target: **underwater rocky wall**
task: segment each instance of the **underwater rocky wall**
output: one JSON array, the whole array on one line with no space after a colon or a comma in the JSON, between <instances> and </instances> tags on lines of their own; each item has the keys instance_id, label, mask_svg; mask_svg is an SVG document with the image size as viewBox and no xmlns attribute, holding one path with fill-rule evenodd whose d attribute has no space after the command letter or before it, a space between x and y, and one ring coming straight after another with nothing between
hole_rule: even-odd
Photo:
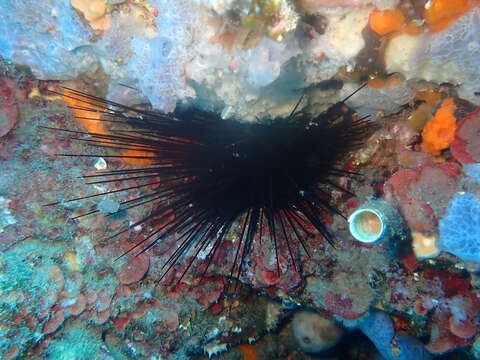
<instances>
[{"instance_id":1,"label":"underwater rocky wall","mask_svg":"<svg viewBox=\"0 0 480 360\"><path fill-rule=\"evenodd\" d=\"M157 109L168 112L173 110L177 101L193 97L207 106L222 108L224 117L238 116L249 119L268 114L286 114L298 98L300 90L330 79L341 71L346 79L357 79L360 73L371 76L397 72L404 76L396 83L364 95L373 101L369 109L391 113L412 99L419 80L458 85L460 97L478 104L479 58L478 35L480 31L479 8L472 9L474 1L434 2L426 11L422 6L423 2L384 0L333 1L305 0L295 2L283 0L258 1L252 0L230 1L121 1L47 0L39 7L36 2L25 0L4 0L0 5L0 52L6 59L29 66L36 78L67 80L98 68L110 77L108 95L110 99L125 101L123 84L136 88L138 98L145 98ZM321 102L336 102L338 94L327 94Z\"/></svg>"},{"instance_id":2,"label":"underwater rocky wall","mask_svg":"<svg viewBox=\"0 0 480 360\"><path fill-rule=\"evenodd\" d=\"M0 0L0 359L194 359L351 360L380 358L397 360L480 359L480 230L480 2L476 0L171 0ZM249 256L237 294L224 294L241 228L238 223L219 249L219 255L206 277L200 277L208 259L200 252L197 267L183 279L178 279L192 255L187 253L173 273L163 278L163 269L181 238L176 233L142 255L120 257L141 238L147 224L134 225L132 233L114 237L122 229L149 215L154 207L151 203L124 211L122 204L147 193L138 177L123 184L134 189L128 195L118 191L121 185L109 183L82 184L95 181L81 176L147 165L127 156L101 157L89 146L51 128L104 134L102 111L85 112L85 104L67 96L66 86L129 105L169 112L186 102L220 113L224 121L243 120L254 122L267 117L288 116L301 97L305 114L318 114L362 87L346 104L375 120L374 133L340 164L343 174L333 178L336 189L329 193L333 204L346 218L363 209L367 217L349 223L339 214L322 213L322 221L336 236L334 247L307 225L305 242L311 257L298 245L295 249L300 272L289 262L287 242L277 245L259 236ZM92 155L88 157L61 157L64 153ZM93 216L79 216L94 208ZM359 236L363 230L375 240ZM98 192L110 192L104 197L94 197Z\"/></svg>"}]
</instances>

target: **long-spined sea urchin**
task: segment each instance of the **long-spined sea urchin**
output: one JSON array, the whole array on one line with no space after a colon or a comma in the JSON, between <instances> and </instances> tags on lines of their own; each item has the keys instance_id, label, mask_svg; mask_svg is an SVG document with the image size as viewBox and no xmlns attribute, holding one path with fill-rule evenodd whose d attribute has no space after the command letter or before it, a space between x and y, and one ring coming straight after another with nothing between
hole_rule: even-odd
<instances>
[{"instance_id":1,"label":"long-spined sea urchin","mask_svg":"<svg viewBox=\"0 0 480 360\"><path fill-rule=\"evenodd\" d=\"M153 230L126 253L138 254L148 250L167 237L177 234L177 247L162 267L163 277L187 254L193 254L178 280L185 275L201 252L207 253L205 274L222 243L236 226L240 233L229 275L240 280L245 262L256 240L268 235L272 243L279 273L278 252L282 241L288 250L288 256L295 270L299 270L294 249L300 247L309 255L305 240L309 227L313 227L333 246L334 237L322 220L322 215L326 212L342 215L330 202L330 191L334 189L350 193L333 181L335 177L355 174L341 169L339 163L345 156L360 146L371 132L373 125L365 118L360 118L341 101L314 118L298 109L298 104L287 118L266 119L253 123L221 119L220 115L195 108L180 108L170 115L120 104L65 87L61 95L82 104L76 108L96 115L91 121L104 121L123 127L103 132L88 132L60 129L74 139L99 148L120 150L123 154L58 154L64 156L74 156L137 159L148 165L117 170L101 171L84 177L96 179L92 183L102 183L149 180L156 177L160 180L54 203L47 205L52 205L147 187L150 191L133 199L121 202L121 208L128 209L152 202L156 205L151 213L113 236L123 233L141 224L149 224ZM76 217L98 213L99 209L86 212ZM267 234L261 234L266 227Z\"/></svg>"}]
</instances>

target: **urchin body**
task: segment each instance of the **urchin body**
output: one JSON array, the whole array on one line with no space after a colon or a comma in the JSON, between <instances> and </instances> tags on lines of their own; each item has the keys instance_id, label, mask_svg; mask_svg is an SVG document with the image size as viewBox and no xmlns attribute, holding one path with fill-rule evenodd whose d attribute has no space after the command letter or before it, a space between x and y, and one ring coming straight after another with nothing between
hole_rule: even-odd
<instances>
[{"instance_id":1,"label":"urchin body","mask_svg":"<svg viewBox=\"0 0 480 360\"><path fill-rule=\"evenodd\" d=\"M103 114L103 120L122 125L121 129L112 128L106 134L75 132L72 138L85 141L97 147L127 151L129 155L89 154L61 154L71 156L94 156L131 158L147 162L147 166L103 172L92 175L104 182L119 182L133 179L147 180L153 177L161 178L146 195L121 203L126 210L152 201L155 205L151 214L131 225L129 229L147 222L153 230L133 249L143 253L173 233L177 235L177 247L164 266L164 275L188 254L193 254L192 260L188 263L180 278L188 271L201 250L208 253L205 273L221 245L230 235L232 228L238 227L239 234L230 276L240 278L243 265L256 238L267 235L275 249L278 268L278 252L280 242L286 245L292 265L298 270L293 249L301 247L309 254L304 240L308 233L307 228L314 228L332 244L333 236L321 219L325 212L340 213L330 203L330 193L333 188L349 192L335 184L334 178L350 174L341 168L340 162L364 142L372 127L368 121L359 118L341 102L315 117L295 109L288 118L266 119L253 123L222 119L219 115L194 108L180 109L171 115L125 106L73 90L65 90L63 95L78 99L85 104L84 109ZM266 234L262 234L263 227L267 229Z\"/></svg>"}]
</instances>

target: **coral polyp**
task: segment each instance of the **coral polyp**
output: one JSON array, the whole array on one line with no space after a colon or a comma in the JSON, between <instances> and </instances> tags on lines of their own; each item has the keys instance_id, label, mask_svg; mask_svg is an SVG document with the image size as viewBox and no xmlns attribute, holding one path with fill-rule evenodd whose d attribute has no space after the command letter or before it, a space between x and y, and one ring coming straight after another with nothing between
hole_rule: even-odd
<instances>
[{"instance_id":1,"label":"coral polyp","mask_svg":"<svg viewBox=\"0 0 480 360\"><path fill-rule=\"evenodd\" d=\"M196 108L179 108L172 115L126 106L70 89L65 89L62 97L74 100L76 107L90 113L92 122L103 121L115 125L106 132L81 132L63 129L72 138L106 151L95 154L59 154L65 156L119 158L140 163L140 167L99 172L86 177L95 179L94 183L125 183L130 180L137 180L139 185L121 187L113 192L127 191L146 187L150 189L146 194L121 202L121 209L129 209L149 203L155 203L152 213L127 227L121 233L146 223L153 229L128 252L139 255L175 233L176 239L175 250L163 266L163 277L188 255L193 255L181 274L181 280L200 253L206 253L207 264L203 271L204 275L227 237L237 236L230 277L241 278L243 267L255 241L261 242L267 236L274 250L277 272L280 273L279 249L287 249L285 256L298 272L298 249L302 248L308 254L305 240L313 230L318 232L332 245L335 238L323 221L324 213L342 214L330 202L330 192L335 189L345 193L350 192L335 183L335 178L354 174L342 169L341 162L350 152L360 146L374 127L366 118L360 118L341 101L318 116L311 116L296 107L287 118L264 119L254 123L228 120L223 120L219 115ZM85 216L101 211L96 209L77 216ZM108 191L93 196L108 195L113 191ZM113 154L107 151L112 149L121 152ZM100 112L103 119L97 119Z\"/></svg>"}]
</instances>

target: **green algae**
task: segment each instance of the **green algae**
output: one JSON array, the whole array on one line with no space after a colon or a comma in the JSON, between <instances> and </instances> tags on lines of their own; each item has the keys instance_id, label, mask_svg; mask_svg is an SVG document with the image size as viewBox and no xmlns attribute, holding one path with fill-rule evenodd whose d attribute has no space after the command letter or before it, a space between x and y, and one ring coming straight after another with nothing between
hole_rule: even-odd
<instances>
[{"instance_id":1,"label":"green algae","mask_svg":"<svg viewBox=\"0 0 480 360\"><path fill-rule=\"evenodd\" d=\"M28 239L17 244L6 251L0 252L0 265L2 270L0 273L0 298L7 293L15 291L23 291L35 297L45 294L48 288L45 284L47 274L37 271L38 266L46 266L57 265L55 258L61 257L67 249L67 245L60 243L54 244L46 244L34 239Z\"/></svg>"},{"instance_id":2,"label":"green algae","mask_svg":"<svg viewBox=\"0 0 480 360\"><path fill-rule=\"evenodd\" d=\"M47 352L48 358L54 360L84 360L111 359L112 357L107 355L109 352L99 337L91 329L80 322L74 322L66 327L57 340L49 345Z\"/></svg>"},{"instance_id":3,"label":"green algae","mask_svg":"<svg viewBox=\"0 0 480 360\"><path fill-rule=\"evenodd\" d=\"M43 336L37 327L32 329L28 324L25 315L36 315L44 309L46 305L41 302L41 297L46 295L49 290L59 290L57 285L49 280L48 273L39 271L39 267L56 265L55 261L66 249L66 245L59 245L45 244L35 239L27 239L0 253L0 323L7 326L0 326L0 354L4 353L13 346L18 346L20 353L31 344L37 343Z\"/></svg>"}]
</instances>

